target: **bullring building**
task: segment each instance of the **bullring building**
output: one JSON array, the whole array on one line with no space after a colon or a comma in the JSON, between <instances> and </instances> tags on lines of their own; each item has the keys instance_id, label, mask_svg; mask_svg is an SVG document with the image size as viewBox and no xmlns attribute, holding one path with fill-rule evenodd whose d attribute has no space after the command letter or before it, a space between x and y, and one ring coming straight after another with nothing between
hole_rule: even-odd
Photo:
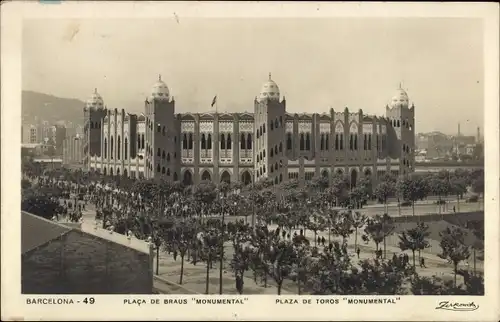
<instances>
[{"instance_id":1,"label":"bullring building","mask_svg":"<svg viewBox=\"0 0 500 322\"><path fill-rule=\"evenodd\" d=\"M216 182L242 181L246 184L269 178L278 183L290 180L308 181L317 176L332 178L336 172L348 175L353 186L364 176L368 176L374 180L388 172L398 175L412 172L414 168L415 129L414 105L409 106L408 94L400 87L385 108L385 116L365 115L362 110L351 111L347 108L337 111L332 108L328 113L288 113L286 109L286 98L281 96L279 86L270 78L265 81L258 96L253 99L253 113L175 113L176 103L167 86L160 76L144 103L144 114L137 115L116 109L108 109L96 90L86 103L84 109L85 122L84 131L84 163L88 169L108 175L141 178L163 178L188 184L195 184L207 179Z\"/></svg>"}]
</instances>

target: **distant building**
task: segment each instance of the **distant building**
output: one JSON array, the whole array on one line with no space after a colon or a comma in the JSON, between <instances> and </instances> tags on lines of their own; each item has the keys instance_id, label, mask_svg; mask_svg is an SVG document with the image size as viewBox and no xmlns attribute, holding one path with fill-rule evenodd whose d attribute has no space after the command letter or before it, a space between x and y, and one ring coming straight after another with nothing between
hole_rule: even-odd
<instances>
[{"instance_id":1,"label":"distant building","mask_svg":"<svg viewBox=\"0 0 500 322\"><path fill-rule=\"evenodd\" d=\"M82 164L83 160L83 145L82 138L78 135L71 135L73 136L68 136L64 139L63 144L63 164L68 165L78 165Z\"/></svg>"},{"instance_id":2,"label":"distant building","mask_svg":"<svg viewBox=\"0 0 500 322\"><path fill-rule=\"evenodd\" d=\"M40 143L39 140L39 135L38 128L36 125L32 124L23 124L22 127L22 143L29 144Z\"/></svg>"}]
</instances>

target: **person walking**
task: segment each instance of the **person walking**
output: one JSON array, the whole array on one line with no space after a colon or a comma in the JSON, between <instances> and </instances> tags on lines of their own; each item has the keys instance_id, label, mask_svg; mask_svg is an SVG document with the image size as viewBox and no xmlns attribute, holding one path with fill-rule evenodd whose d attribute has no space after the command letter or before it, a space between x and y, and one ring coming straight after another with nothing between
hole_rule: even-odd
<instances>
[{"instance_id":1,"label":"person walking","mask_svg":"<svg viewBox=\"0 0 500 322\"><path fill-rule=\"evenodd\" d=\"M420 267L422 268L426 268L425 262L425 258L423 257L421 257L420 262Z\"/></svg>"}]
</instances>

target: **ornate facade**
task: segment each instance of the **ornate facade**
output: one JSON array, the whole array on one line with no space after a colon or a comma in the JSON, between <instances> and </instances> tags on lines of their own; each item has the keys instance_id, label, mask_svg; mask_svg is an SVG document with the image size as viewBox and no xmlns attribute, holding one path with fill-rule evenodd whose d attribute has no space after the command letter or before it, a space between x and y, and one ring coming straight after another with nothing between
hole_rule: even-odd
<instances>
[{"instance_id":1,"label":"ornate facade","mask_svg":"<svg viewBox=\"0 0 500 322\"><path fill-rule=\"evenodd\" d=\"M270 178L276 183L297 179L302 182L321 175L330 178L337 172L349 174L353 186L363 176L369 176L374 180L386 173L403 174L414 171L415 150L414 106L409 106L408 94L400 87L385 110L385 117L366 115L361 109L353 113L347 108L341 111L330 109L329 113L286 113L286 98L280 96L279 86L269 76L269 80L263 84L260 94L253 100L254 108L253 113L175 113L175 101L161 77L153 87L150 96L145 100L144 113L139 115L130 114L118 109L107 109L101 96L96 91L85 105L84 149L85 163L88 169L106 174L143 178L163 177L168 180L181 181L187 184L197 183L203 180L252 182Z\"/></svg>"}]
</instances>

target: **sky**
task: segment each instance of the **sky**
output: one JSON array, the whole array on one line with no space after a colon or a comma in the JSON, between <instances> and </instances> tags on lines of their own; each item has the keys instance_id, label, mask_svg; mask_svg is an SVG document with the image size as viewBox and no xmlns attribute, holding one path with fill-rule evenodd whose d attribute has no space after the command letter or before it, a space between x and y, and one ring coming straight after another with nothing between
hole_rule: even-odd
<instances>
[{"instance_id":1,"label":"sky","mask_svg":"<svg viewBox=\"0 0 500 322\"><path fill-rule=\"evenodd\" d=\"M108 108L122 108L132 113L141 113L144 108L144 102L160 73L176 100L176 112L205 112L213 110L210 106L213 96L218 95L218 111L253 111L253 100L270 74L286 98L288 112L328 112L330 108L340 111L347 107L355 112L361 109L368 114L383 115L401 81L416 109L416 132L440 131L450 134L456 133L460 122L462 134L474 135L478 126L483 128L484 88L483 30L481 20L466 18L336 18L178 18L168 19L98 19L74 20L50 19L25 21L23 30L22 89L68 98L87 99L96 87Z\"/></svg>"}]
</instances>

